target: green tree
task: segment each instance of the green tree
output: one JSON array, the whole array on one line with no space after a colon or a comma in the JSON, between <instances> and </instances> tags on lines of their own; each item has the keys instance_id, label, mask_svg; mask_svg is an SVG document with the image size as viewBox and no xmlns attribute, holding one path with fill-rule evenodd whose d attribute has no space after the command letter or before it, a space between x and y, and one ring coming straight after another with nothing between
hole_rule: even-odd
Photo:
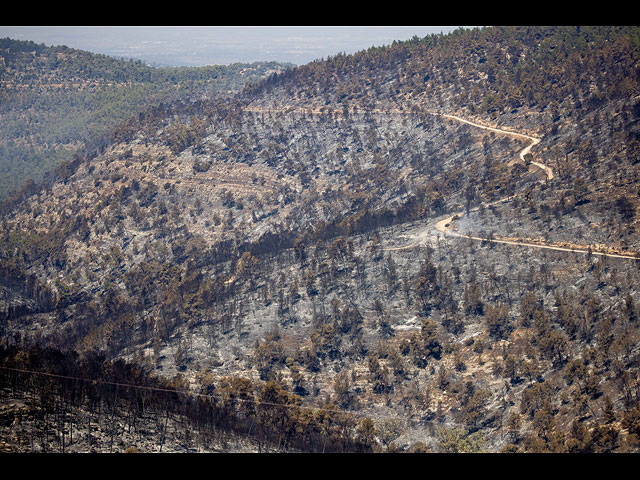
<instances>
[{"instance_id":1,"label":"green tree","mask_svg":"<svg viewBox=\"0 0 640 480\"><path fill-rule=\"evenodd\" d=\"M469 434L463 428L450 429L442 427L436 427L436 435L438 439L437 446L440 453L483 453L486 443L483 433L479 431Z\"/></svg>"}]
</instances>

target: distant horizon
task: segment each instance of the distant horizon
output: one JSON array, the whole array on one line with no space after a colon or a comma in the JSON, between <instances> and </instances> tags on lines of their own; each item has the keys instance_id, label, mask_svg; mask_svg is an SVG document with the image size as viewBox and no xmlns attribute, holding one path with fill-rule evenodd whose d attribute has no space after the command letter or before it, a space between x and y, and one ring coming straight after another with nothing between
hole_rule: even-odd
<instances>
[{"instance_id":1,"label":"distant horizon","mask_svg":"<svg viewBox=\"0 0 640 480\"><path fill-rule=\"evenodd\" d=\"M62 46L120 58L133 59L149 64L178 67L185 66L228 65L234 63L250 63L264 61L275 61L300 65L341 53L350 54L373 47L389 45L396 41L406 41L416 36L420 38L433 34L447 33L461 27L457 26L0 26L0 38L29 41L50 46Z\"/></svg>"}]
</instances>

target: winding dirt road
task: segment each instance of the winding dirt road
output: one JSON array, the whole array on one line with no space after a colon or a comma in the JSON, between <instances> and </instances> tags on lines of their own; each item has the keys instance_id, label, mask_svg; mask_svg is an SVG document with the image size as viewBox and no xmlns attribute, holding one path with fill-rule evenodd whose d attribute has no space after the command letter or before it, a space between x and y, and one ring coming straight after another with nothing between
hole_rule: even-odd
<instances>
[{"instance_id":1,"label":"winding dirt road","mask_svg":"<svg viewBox=\"0 0 640 480\"><path fill-rule=\"evenodd\" d=\"M583 245L559 246L560 245L521 239L493 238L485 238L469 235L465 235L455 231L454 221L464 216L464 212L458 212L435 223L435 229L445 235L478 241L487 242L568 252L597 255L615 258L634 259L640 259L640 254L632 252L621 252L599 251L597 246ZM539 138L520 133L479 124L457 116L432 112L428 113L468 124L474 127L491 131L516 138L527 140L529 144L519 152L519 157L526 162L525 156L531 151L532 147L540 142ZM417 235L422 239L409 245L401 247L390 247L383 250L400 250L413 248L424 243L428 231L424 231ZM544 171L549 182L554 178L553 170L542 163L535 161L529 162ZM501 203L512 200L513 196L486 205ZM479 208L475 208L471 211L475 211Z\"/></svg>"},{"instance_id":2,"label":"winding dirt road","mask_svg":"<svg viewBox=\"0 0 640 480\"><path fill-rule=\"evenodd\" d=\"M632 252L621 252L609 247L598 245L587 245L569 244L565 242L561 245L526 239L499 237L485 238L461 234L455 230L454 221L464 216L464 212L458 212L439 221L435 225L435 230L447 236L462 238L478 241L488 242L550 250L597 255L616 258L633 259L640 259L640 253ZM554 172L549 166L537 161L528 162L525 157L541 139L527 134L485 125L468 120L461 117L429 110L425 110L425 113L467 124L473 127L528 141L528 145L519 152L520 159L543 170L548 181L554 180ZM310 114L343 113L339 110L331 111L324 108L311 109L277 108L246 107L245 111L260 113L287 113L296 112ZM421 230L416 236L418 240L404 246L383 248L384 251L393 251L410 249L425 243L433 231L433 225ZM372 109L367 113L394 114L410 114L410 111L404 110ZM516 196L512 196L485 205L485 206L506 202ZM477 211L476 207L471 211Z\"/></svg>"},{"instance_id":3,"label":"winding dirt road","mask_svg":"<svg viewBox=\"0 0 640 480\"><path fill-rule=\"evenodd\" d=\"M505 135L526 140L530 143L524 149L520 151L519 156L526 163L525 157L530 151L532 147L540 142L540 138L535 137L525 134L479 124L457 116L432 112L429 113L470 125L474 127L495 132L499 134ZM546 173L548 180L552 180L554 177L553 170L549 167L541 163L534 161L530 163L541 169Z\"/></svg>"}]
</instances>

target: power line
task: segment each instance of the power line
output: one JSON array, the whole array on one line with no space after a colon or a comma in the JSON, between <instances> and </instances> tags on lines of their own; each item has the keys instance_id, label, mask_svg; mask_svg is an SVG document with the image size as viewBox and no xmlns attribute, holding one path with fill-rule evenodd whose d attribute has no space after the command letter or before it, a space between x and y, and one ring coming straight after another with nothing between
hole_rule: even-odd
<instances>
[{"instance_id":1,"label":"power line","mask_svg":"<svg viewBox=\"0 0 640 480\"><path fill-rule=\"evenodd\" d=\"M366 419L372 419L364 413L337 409L270 402L255 399L237 398L231 398L213 394L205 394L192 391L157 387L110 381L102 379L92 379L17 368L4 366L0 366L0 369L22 373L77 381L137 389L155 391L166 393L174 393L206 398L254 404L256 406L260 405L293 409L306 410L313 412L325 412L334 413L340 415L349 415ZM400 420L410 423L414 422L421 423L426 425L433 424L437 426L438 421L420 419L418 420L396 415L376 415L376 419L393 420ZM462 427L478 429L490 429L487 427L478 427L478 425L472 424L455 423L455 427ZM517 431L502 428L502 431Z\"/></svg>"}]
</instances>

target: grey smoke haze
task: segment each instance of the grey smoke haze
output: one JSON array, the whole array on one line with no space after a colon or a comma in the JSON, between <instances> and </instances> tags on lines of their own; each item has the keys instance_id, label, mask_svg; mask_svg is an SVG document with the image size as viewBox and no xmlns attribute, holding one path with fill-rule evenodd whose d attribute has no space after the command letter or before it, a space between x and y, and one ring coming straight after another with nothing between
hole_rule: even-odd
<instances>
[{"instance_id":1,"label":"grey smoke haze","mask_svg":"<svg viewBox=\"0 0 640 480\"><path fill-rule=\"evenodd\" d=\"M432 34L447 33L457 28L453 26L195 26L189 27L115 26L0 26L0 38L8 37L17 40L29 40L50 46L59 45L117 57L132 58L149 63L172 66L198 66L272 60L300 65L343 52L348 54L374 46L390 45L394 40L407 40L415 36L422 37Z\"/></svg>"}]
</instances>

